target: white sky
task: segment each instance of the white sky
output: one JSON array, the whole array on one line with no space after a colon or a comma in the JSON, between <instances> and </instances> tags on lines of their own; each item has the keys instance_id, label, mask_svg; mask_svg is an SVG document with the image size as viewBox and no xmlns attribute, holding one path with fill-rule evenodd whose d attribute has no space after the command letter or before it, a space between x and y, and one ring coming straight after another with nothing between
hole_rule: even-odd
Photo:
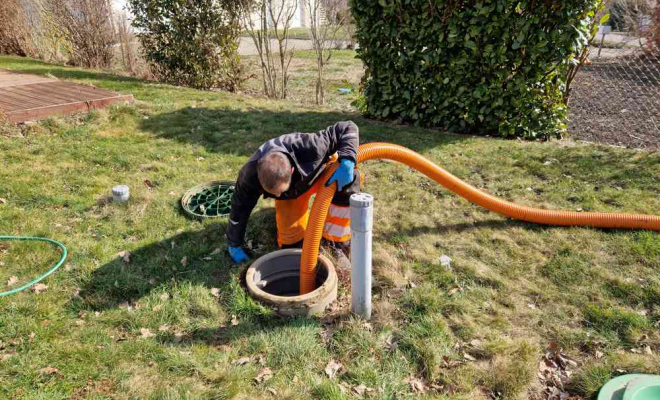
<instances>
[{"instance_id":1,"label":"white sky","mask_svg":"<svg viewBox=\"0 0 660 400\"><path fill-rule=\"evenodd\" d=\"M111 2L115 10L119 11L123 10L126 4L126 0L111 0Z\"/></svg>"}]
</instances>

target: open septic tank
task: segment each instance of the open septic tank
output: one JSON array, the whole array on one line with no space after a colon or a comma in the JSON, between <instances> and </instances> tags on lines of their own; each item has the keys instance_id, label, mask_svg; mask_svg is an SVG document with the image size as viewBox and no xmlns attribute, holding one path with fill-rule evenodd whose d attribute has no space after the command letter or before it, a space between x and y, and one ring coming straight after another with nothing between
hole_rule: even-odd
<instances>
[{"instance_id":1,"label":"open septic tank","mask_svg":"<svg viewBox=\"0 0 660 400\"><path fill-rule=\"evenodd\" d=\"M285 249L272 252L259 258L249 267L246 277L247 288L251 296L273 307L278 314L288 316L321 314L337 297L338 278L333 264L327 257L319 256L315 291L303 295L299 295L300 262L302 254L302 249ZM187 191L181 199L181 205L186 214L193 218L203 219L227 216L231 209L231 201L235 187L235 183L230 181L213 181L195 186Z\"/></svg>"},{"instance_id":2,"label":"open septic tank","mask_svg":"<svg viewBox=\"0 0 660 400\"><path fill-rule=\"evenodd\" d=\"M319 256L316 280L316 289L310 293L299 295L300 262L302 254L302 249L283 249L265 255L258 259L247 269L246 282L250 295L259 300L272 306L278 314L288 316L321 314L337 297L338 279L334 265L329 259L321 255Z\"/></svg>"}]
</instances>

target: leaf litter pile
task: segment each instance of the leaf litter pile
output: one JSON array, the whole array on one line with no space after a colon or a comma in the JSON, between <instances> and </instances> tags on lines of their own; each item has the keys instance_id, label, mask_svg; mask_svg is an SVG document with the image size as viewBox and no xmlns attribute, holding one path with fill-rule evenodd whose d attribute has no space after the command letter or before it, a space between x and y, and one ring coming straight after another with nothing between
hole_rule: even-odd
<instances>
[{"instance_id":1,"label":"leaf litter pile","mask_svg":"<svg viewBox=\"0 0 660 400\"><path fill-rule=\"evenodd\" d=\"M543 399L552 400L579 400L579 397L570 397L566 390L573 372L572 370L578 367L578 363L567 355L563 353L556 343L552 342L547 351L539 363L539 369L538 376L544 388L543 392L545 396Z\"/></svg>"}]
</instances>

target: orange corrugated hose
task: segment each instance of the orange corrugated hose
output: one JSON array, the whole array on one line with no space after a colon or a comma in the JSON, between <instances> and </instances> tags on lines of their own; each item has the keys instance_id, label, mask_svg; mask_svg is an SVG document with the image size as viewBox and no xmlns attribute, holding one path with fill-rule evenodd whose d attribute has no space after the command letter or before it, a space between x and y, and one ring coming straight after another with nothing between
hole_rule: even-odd
<instances>
[{"instance_id":1,"label":"orange corrugated hose","mask_svg":"<svg viewBox=\"0 0 660 400\"><path fill-rule=\"evenodd\" d=\"M465 199L496 213L515 219L539 224L569 226L585 226L605 228L620 228L643 229L660 231L660 216L610 213L551 211L516 205L483 192L464 182L422 156L411 150L401 146L385 143L371 143L360 146L358 150L358 163L373 159L388 159L400 162L422 173ZM305 233L300 272L300 293L305 294L314 290L319 246L329 206L336 189L336 184L322 187L317 194L311 210L311 216ZM337 167L334 163L319 179L328 180Z\"/></svg>"}]
</instances>

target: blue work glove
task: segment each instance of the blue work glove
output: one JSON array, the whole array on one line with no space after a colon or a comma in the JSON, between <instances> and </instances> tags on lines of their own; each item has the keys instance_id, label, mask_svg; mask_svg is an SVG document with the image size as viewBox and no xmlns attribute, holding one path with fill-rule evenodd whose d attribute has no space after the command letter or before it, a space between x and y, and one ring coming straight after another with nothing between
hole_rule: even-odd
<instances>
[{"instance_id":1,"label":"blue work glove","mask_svg":"<svg viewBox=\"0 0 660 400\"><path fill-rule=\"evenodd\" d=\"M244 250L240 247L228 247L228 251L233 261L238 264L247 260L248 260L248 257Z\"/></svg>"},{"instance_id":2,"label":"blue work glove","mask_svg":"<svg viewBox=\"0 0 660 400\"><path fill-rule=\"evenodd\" d=\"M336 181L337 183L337 190L341 191L343 187L348 185L352 183L354 178L354 170L355 164L352 160L348 159L341 159L339 162L340 165L330 179L327 181L326 186L331 184Z\"/></svg>"}]
</instances>

